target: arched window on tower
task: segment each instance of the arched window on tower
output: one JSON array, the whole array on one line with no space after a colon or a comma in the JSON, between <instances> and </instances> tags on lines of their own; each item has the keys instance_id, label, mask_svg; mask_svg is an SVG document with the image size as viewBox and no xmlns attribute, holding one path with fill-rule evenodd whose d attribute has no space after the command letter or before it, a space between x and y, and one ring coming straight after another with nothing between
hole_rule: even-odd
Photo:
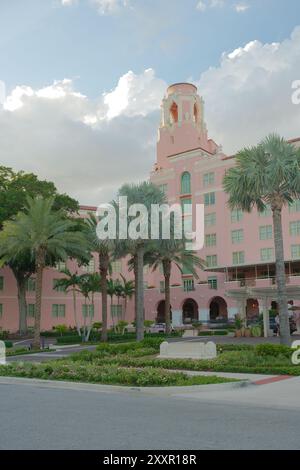
<instances>
[{"instance_id":1,"label":"arched window on tower","mask_svg":"<svg viewBox=\"0 0 300 470\"><path fill-rule=\"evenodd\" d=\"M178 121L178 107L176 103L174 101L170 109L170 113L171 123L177 123Z\"/></svg>"},{"instance_id":2,"label":"arched window on tower","mask_svg":"<svg viewBox=\"0 0 300 470\"><path fill-rule=\"evenodd\" d=\"M191 194L191 177L189 172L184 172L181 176L181 194Z\"/></svg>"},{"instance_id":3,"label":"arched window on tower","mask_svg":"<svg viewBox=\"0 0 300 470\"><path fill-rule=\"evenodd\" d=\"M199 120L199 113L197 104L195 102L194 106L193 119L196 124Z\"/></svg>"}]
</instances>

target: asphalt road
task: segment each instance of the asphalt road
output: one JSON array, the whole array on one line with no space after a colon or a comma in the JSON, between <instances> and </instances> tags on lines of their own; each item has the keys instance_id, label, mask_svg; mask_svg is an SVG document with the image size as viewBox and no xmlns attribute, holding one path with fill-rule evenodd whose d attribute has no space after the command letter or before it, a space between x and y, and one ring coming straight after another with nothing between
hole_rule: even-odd
<instances>
[{"instance_id":1,"label":"asphalt road","mask_svg":"<svg viewBox=\"0 0 300 470\"><path fill-rule=\"evenodd\" d=\"M300 379L291 379L280 383L263 386L253 386L231 390L218 391L214 393L205 392L168 396L162 393L149 395L134 389L123 392L111 390L103 392L78 387L74 384L66 390L63 385L51 386L28 384L8 384L0 383L0 418L1 422L0 449L97 449L101 450L168 449L300 449L299 429L300 417L300 407L298 401L300 386Z\"/></svg>"}]
</instances>

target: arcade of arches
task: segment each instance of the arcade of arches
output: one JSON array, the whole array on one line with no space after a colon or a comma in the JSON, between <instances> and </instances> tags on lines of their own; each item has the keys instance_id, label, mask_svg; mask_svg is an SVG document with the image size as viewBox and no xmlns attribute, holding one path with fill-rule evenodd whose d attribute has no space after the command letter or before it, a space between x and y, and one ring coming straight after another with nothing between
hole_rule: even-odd
<instances>
[{"instance_id":1,"label":"arcade of arches","mask_svg":"<svg viewBox=\"0 0 300 470\"><path fill-rule=\"evenodd\" d=\"M216 296L212 299L210 303L209 310L209 316L210 320L214 321L215 320L227 320L228 318L227 304L225 300L221 297Z\"/></svg>"}]
</instances>

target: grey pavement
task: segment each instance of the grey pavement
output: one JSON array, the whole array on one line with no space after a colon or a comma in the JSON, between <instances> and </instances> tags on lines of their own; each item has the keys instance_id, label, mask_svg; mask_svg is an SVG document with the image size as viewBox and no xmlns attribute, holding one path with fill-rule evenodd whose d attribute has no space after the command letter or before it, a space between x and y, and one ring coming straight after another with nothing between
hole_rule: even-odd
<instances>
[{"instance_id":1,"label":"grey pavement","mask_svg":"<svg viewBox=\"0 0 300 470\"><path fill-rule=\"evenodd\" d=\"M166 393L143 393L137 389L120 389L112 387L82 385L32 382L6 378L0 380L1 426L0 449L119 449L123 450L142 449L273 449L300 449L299 431L300 415L300 378L292 378L279 383L257 386L240 387L208 386L196 387L194 392L183 389Z\"/></svg>"}]
</instances>

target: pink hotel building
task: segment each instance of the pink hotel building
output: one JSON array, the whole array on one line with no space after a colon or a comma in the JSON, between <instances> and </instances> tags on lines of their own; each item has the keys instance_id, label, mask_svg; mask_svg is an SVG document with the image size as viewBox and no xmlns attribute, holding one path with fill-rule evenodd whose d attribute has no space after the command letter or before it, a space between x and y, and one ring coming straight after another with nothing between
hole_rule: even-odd
<instances>
[{"instance_id":1,"label":"pink hotel building","mask_svg":"<svg viewBox=\"0 0 300 470\"><path fill-rule=\"evenodd\" d=\"M172 325L177 326L198 319L207 323L232 319L238 313L250 319L264 312L264 322L268 325L268 311L276 301L276 288L272 220L271 212L245 214L238 210L230 211L226 204L227 196L223 190L222 182L225 172L236 163L234 156L226 156L215 142L208 138L204 117L204 104L193 84L179 83L169 87L161 105L161 121L159 129L157 148L157 159L150 177L151 181L160 186L166 194L170 203L195 204L205 204L205 245L198 255L206 261L207 268L199 273L199 279L194 279L189 273L181 274L177 268L173 268L171 280ZM300 200L284 210L283 221L288 297L295 305L300 304ZM74 325L71 294L53 290L54 280L63 276L56 269L48 269L44 275L43 296L42 329L50 329L56 324ZM7 268L0 270L0 328L12 331L18 330L18 307L17 288L12 272ZM145 268L145 319L164 321L164 308L163 277L161 272L152 272ZM94 321L101 321L101 305L99 295L95 299L95 306L86 309L83 298L78 297L78 308L82 315L91 315ZM33 325L35 277L28 281L27 304L29 326ZM122 272L128 279L133 275L127 271L126 259L113 262L113 277L118 278ZM124 306L113 299L110 307L112 314L119 315ZM133 301L129 301L126 316L127 321L133 320L134 312ZM85 270L94 271L97 267L95 258ZM67 261L68 269L82 271L71 261ZM88 211L96 209L82 206L81 211L83 217ZM300 138L290 141L296 146L300 146Z\"/></svg>"}]
</instances>

